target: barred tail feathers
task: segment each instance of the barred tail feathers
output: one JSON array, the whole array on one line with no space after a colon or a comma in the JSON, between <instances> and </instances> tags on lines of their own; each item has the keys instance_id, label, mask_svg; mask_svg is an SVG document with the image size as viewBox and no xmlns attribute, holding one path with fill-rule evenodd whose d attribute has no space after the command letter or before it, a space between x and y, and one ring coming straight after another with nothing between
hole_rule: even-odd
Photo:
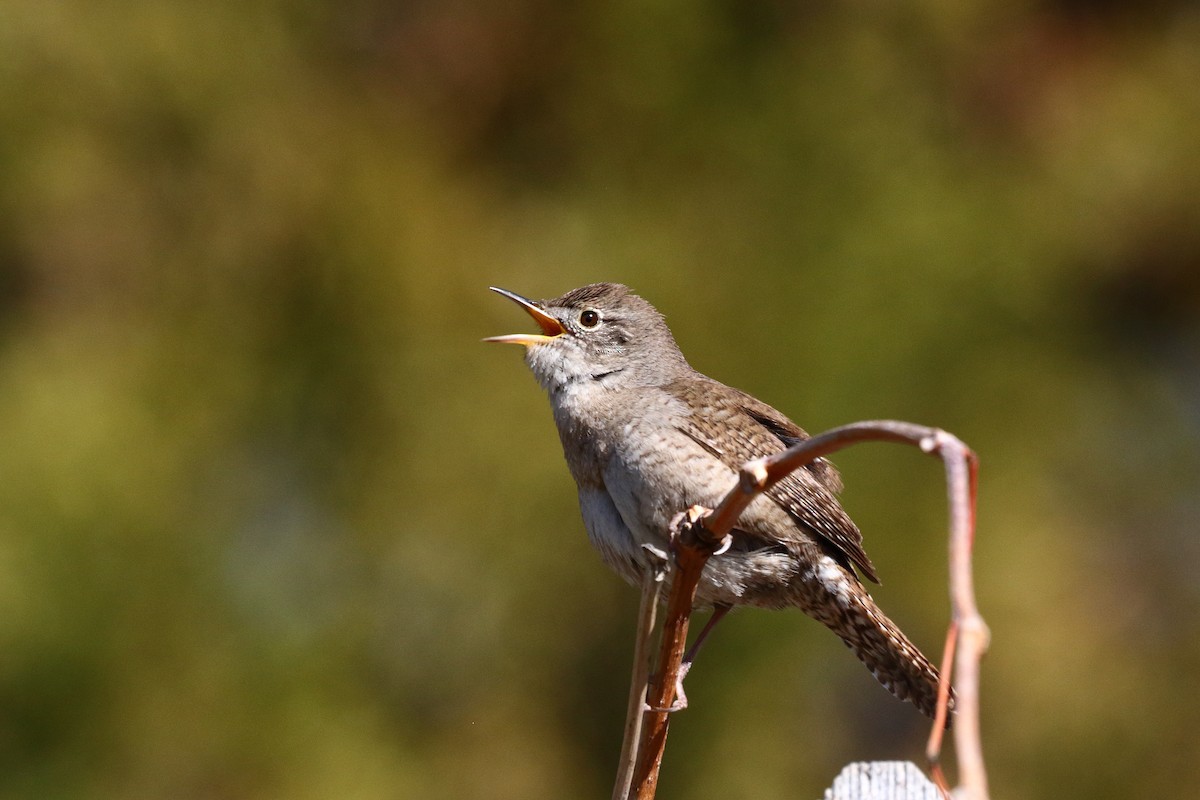
<instances>
[{"instance_id":1,"label":"barred tail feathers","mask_svg":"<svg viewBox=\"0 0 1200 800\"><path fill-rule=\"evenodd\" d=\"M825 557L807 577L808 589L821 596L806 604L803 610L835 632L867 667L881 684L899 699L911 702L925 715L932 718L936 715L939 681L938 670L897 626L880 609L855 576L831 558ZM954 708L954 696L951 690L949 708Z\"/></svg>"}]
</instances>

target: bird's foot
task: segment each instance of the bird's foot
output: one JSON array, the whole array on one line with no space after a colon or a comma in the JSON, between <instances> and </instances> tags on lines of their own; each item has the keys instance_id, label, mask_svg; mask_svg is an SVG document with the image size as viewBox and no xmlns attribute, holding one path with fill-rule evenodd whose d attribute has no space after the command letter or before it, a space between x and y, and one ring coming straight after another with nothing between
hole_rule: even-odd
<instances>
[{"instance_id":1,"label":"bird's foot","mask_svg":"<svg viewBox=\"0 0 1200 800\"><path fill-rule=\"evenodd\" d=\"M670 533L672 547L683 533L689 532L698 525L702 525L702 521L711 513L711 509L698 505L694 505L686 510L675 515L670 522ZM730 534L726 534L717 545L712 555L720 555L729 550L734 540Z\"/></svg>"},{"instance_id":2,"label":"bird's foot","mask_svg":"<svg viewBox=\"0 0 1200 800\"><path fill-rule=\"evenodd\" d=\"M670 528L672 532L676 532L685 526L692 527L711 511L707 508L699 505L694 505L683 511L678 513L673 516L670 522Z\"/></svg>"},{"instance_id":3,"label":"bird's foot","mask_svg":"<svg viewBox=\"0 0 1200 800\"><path fill-rule=\"evenodd\" d=\"M656 582L662 582L670 567L670 557L667 551L652 544L644 542L641 546L648 568L652 571Z\"/></svg>"},{"instance_id":4,"label":"bird's foot","mask_svg":"<svg viewBox=\"0 0 1200 800\"><path fill-rule=\"evenodd\" d=\"M688 700L683 687L683 681L691 667L690 663L684 662L681 666L680 671L675 682L675 687L674 698L668 706L664 707L653 707L646 703L643 703L643 710L649 712L672 713L686 709L688 706Z\"/></svg>"}]
</instances>

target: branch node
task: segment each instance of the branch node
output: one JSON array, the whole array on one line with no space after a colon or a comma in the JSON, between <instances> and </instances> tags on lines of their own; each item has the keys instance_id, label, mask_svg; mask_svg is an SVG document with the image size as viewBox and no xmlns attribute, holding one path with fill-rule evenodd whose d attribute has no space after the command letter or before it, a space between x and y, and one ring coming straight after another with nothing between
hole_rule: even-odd
<instances>
[{"instance_id":1,"label":"branch node","mask_svg":"<svg viewBox=\"0 0 1200 800\"><path fill-rule=\"evenodd\" d=\"M758 458L744 464L739 476L739 483L741 491L747 494L753 494L762 490L769 479L769 474L766 458Z\"/></svg>"},{"instance_id":2,"label":"branch node","mask_svg":"<svg viewBox=\"0 0 1200 800\"><path fill-rule=\"evenodd\" d=\"M981 652L985 652L989 648L991 640L991 633L990 628L982 617L977 614L969 614L958 622L961 634L972 637L978 642Z\"/></svg>"},{"instance_id":3,"label":"branch node","mask_svg":"<svg viewBox=\"0 0 1200 800\"><path fill-rule=\"evenodd\" d=\"M675 516L670 523L672 542L680 542L703 549L710 555L726 552L732 544L732 539L728 534L718 539L705 523L711 514L711 510L699 505L695 505Z\"/></svg>"}]
</instances>

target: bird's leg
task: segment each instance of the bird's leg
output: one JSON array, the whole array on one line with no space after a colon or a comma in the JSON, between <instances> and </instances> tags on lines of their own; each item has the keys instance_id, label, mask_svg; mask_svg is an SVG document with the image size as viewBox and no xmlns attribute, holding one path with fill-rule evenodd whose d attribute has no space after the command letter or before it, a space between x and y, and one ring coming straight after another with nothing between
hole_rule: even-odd
<instances>
[{"instance_id":1,"label":"bird's leg","mask_svg":"<svg viewBox=\"0 0 1200 800\"><path fill-rule=\"evenodd\" d=\"M681 704L680 707L686 707L687 701L682 684L702 646L708 636L720 620L731 610L732 606L719 604L715 606L712 614L683 658L676 687L676 698L674 704Z\"/></svg>"},{"instance_id":2,"label":"bird's leg","mask_svg":"<svg viewBox=\"0 0 1200 800\"><path fill-rule=\"evenodd\" d=\"M689 704L683 686L683 682L704 642L719 621L733 608L728 605L715 604L712 614L684 656L681 664L675 688L675 698L667 709L650 709L647 705L647 710L667 711L672 712L682 710Z\"/></svg>"}]
</instances>

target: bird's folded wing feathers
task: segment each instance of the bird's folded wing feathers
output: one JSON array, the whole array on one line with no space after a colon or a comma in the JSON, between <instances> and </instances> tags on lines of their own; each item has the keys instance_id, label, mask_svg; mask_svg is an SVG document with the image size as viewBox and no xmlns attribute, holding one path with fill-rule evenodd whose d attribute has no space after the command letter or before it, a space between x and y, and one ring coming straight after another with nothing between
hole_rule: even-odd
<instances>
[{"instance_id":1,"label":"bird's folded wing feathers","mask_svg":"<svg viewBox=\"0 0 1200 800\"><path fill-rule=\"evenodd\" d=\"M714 391L714 403L706 406L703 413L693 413L679 426L682 432L736 472L748 461L776 453L810 437L805 431L773 408L739 390ZM861 533L834 497L842 487L840 477L832 464L822 458L793 472L767 491L767 495L806 529L822 538L857 566L869 580L879 583L875 568L863 548ZM728 424L735 415L742 415L754 424Z\"/></svg>"}]
</instances>

